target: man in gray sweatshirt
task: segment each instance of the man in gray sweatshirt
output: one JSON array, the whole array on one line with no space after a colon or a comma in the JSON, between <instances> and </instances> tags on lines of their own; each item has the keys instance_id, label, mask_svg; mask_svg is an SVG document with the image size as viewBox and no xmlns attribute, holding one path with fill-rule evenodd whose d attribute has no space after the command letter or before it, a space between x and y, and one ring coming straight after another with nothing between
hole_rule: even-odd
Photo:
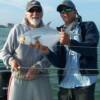
<instances>
[{"instance_id":1,"label":"man in gray sweatshirt","mask_svg":"<svg viewBox=\"0 0 100 100\"><path fill-rule=\"evenodd\" d=\"M25 33L27 32L33 31L39 28L45 27L42 20L43 14L43 10L41 5L40 2L32 0L27 3L25 17L23 22L19 24L14 26L11 30L5 43L2 50L2 56L4 64L8 67L10 66L11 68L12 73L11 78L9 83L8 92L8 100L52 100L51 90L50 83L48 77L47 67L51 66L50 65L49 61L48 61L43 53L38 49L37 49L39 45L37 40L37 44L32 44L32 37L30 32L29 34L30 40L30 44L25 44Z\"/></svg>"}]
</instances>

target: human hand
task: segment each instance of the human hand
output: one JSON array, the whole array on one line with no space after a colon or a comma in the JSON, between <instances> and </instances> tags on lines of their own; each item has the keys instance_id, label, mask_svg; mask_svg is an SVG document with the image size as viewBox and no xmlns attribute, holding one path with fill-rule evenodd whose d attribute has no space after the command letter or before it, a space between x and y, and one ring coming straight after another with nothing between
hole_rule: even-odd
<instances>
[{"instance_id":1,"label":"human hand","mask_svg":"<svg viewBox=\"0 0 100 100\"><path fill-rule=\"evenodd\" d=\"M47 54L49 51L48 47L41 44L40 47L40 51L45 54Z\"/></svg>"},{"instance_id":2,"label":"human hand","mask_svg":"<svg viewBox=\"0 0 100 100\"><path fill-rule=\"evenodd\" d=\"M29 47L32 48L40 49L40 46L41 44L39 40L36 40L34 44L30 44Z\"/></svg>"},{"instance_id":3,"label":"human hand","mask_svg":"<svg viewBox=\"0 0 100 100\"><path fill-rule=\"evenodd\" d=\"M69 45L70 42L70 38L69 34L64 32L63 28L61 28L60 37L60 43L63 45Z\"/></svg>"},{"instance_id":4,"label":"human hand","mask_svg":"<svg viewBox=\"0 0 100 100\"><path fill-rule=\"evenodd\" d=\"M38 76L39 72L39 70L35 68L31 67L31 69L30 67L26 74L25 79L30 80L34 79Z\"/></svg>"},{"instance_id":5,"label":"human hand","mask_svg":"<svg viewBox=\"0 0 100 100\"><path fill-rule=\"evenodd\" d=\"M8 63L10 64L12 69L16 71L19 69L19 65L15 59L12 60Z\"/></svg>"}]
</instances>

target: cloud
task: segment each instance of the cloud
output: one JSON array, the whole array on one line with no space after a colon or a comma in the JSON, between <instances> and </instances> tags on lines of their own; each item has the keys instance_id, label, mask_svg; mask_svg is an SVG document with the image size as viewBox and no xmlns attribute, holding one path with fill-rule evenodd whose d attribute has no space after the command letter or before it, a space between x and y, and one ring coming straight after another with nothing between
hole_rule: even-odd
<instances>
[{"instance_id":1,"label":"cloud","mask_svg":"<svg viewBox=\"0 0 100 100\"><path fill-rule=\"evenodd\" d=\"M73 0L73 2L77 2L84 3L100 3L100 0Z\"/></svg>"},{"instance_id":2,"label":"cloud","mask_svg":"<svg viewBox=\"0 0 100 100\"><path fill-rule=\"evenodd\" d=\"M18 18L22 17L19 15L22 15L24 13L25 7L27 2L31 0L0 0L0 12L2 12L1 16L2 18L7 17L8 17L7 14L9 15L9 20L10 18L13 19L13 15L15 15L15 20L19 21L18 20ZM96 21L97 20L99 19L99 14L98 16L94 16L97 15L99 12L99 8L100 0L73 0L74 4L75 3L77 10L78 8L79 13L83 15L85 19L86 18L87 19L88 17L88 19L92 16L96 17L94 18L93 17L93 21L95 19L95 21L98 22L100 21ZM60 17L56 10L57 6L58 5L60 4L62 0L39 0L41 3L43 7L44 11L44 17L48 23L48 21L52 21L53 19L54 23L56 23L61 22L57 20L61 19L58 17ZM2 21L1 19L0 17L0 21ZM7 8L7 13L6 11ZM9 13L10 11L10 15ZM6 13L3 13L4 12Z\"/></svg>"},{"instance_id":3,"label":"cloud","mask_svg":"<svg viewBox=\"0 0 100 100\"><path fill-rule=\"evenodd\" d=\"M22 9L20 6L16 6L14 5L15 3L13 4L13 3L8 3L11 2L11 0L8 0L9 2L2 2L0 1L0 13L1 13L1 17L0 17L0 20L2 24L5 24L9 22L13 22L13 23L16 23L19 22L22 19L23 13L24 12L24 9ZM3 1L3 0L2 0ZM4 1L5 1L5 0Z\"/></svg>"},{"instance_id":4,"label":"cloud","mask_svg":"<svg viewBox=\"0 0 100 100\"><path fill-rule=\"evenodd\" d=\"M26 1L24 0L0 0L0 5L3 4L8 5L6 6L11 6L16 7L22 9L26 8L24 7L26 3Z\"/></svg>"}]
</instances>

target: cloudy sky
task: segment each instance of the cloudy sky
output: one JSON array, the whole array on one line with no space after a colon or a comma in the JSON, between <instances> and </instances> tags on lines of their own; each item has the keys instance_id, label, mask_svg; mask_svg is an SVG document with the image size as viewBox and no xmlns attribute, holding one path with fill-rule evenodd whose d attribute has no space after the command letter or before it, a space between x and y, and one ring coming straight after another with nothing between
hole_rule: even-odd
<instances>
[{"instance_id":1,"label":"cloudy sky","mask_svg":"<svg viewBox=\"0 0 100 100\"><path fill-rule=\"evenodd\" d=\"M0 24L5 24L9 22L14 23L20 23L20 22L23 18L24 16L26 3L30 0L0 0ZM100 0L72 0L75 4L78 10L78 11L82 17L84 21L85 20L90 20L94 21L97 25L100 31ZM62 0L39 0L41 3L44 9L44 16L43 18L45 23L49 23L47 22L52 21L51 26L55 27L61 25L63 23L60 17L58 12L56 12L56 8Z\"/></svg>"}]
</instances>

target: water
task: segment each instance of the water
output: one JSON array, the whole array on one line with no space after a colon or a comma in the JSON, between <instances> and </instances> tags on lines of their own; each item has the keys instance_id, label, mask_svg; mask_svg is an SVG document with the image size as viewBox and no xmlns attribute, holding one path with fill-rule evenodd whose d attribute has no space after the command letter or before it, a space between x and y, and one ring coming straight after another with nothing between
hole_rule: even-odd
<instances>
[{"instance_id":1,"label":"water","mask_svg":"<svg viewBox=\"0 0 100 100\"><path fill-rule=\"evenodd\" d=\"M51 67L49 71L50 73L50 78L52 86L52 91L54 96L54 100L57 100L57 96L58 86L57 82L58 84L57 77L56 71L58 71L54 69L53 71L53 67ZM2 48L5 41L8 35L10 29L8 28L0 28L0 50ZM95 94L96 100L99 100L100 98L100 87L99 89L100 85L100 75L99 73L97 82L96 86L96 88L95 92L96 90ZM100 56L100 51L99 53L100 49L99 47L98 50L98 65L100 70L100 60L99 62ZM2 67L2 65L0 62L0 67ZM100 48L100 43L99 46Z\"/></svg>"},{"instance_id":2,"label":"water","mask_svg":"<svg viewBox=\"0 0 100 100\"><path fill-rule=\"evenodd\" d=\"M6 39L8 35L8 33L10 29L8 28L0 28L0 50L2 48L3 44L4 44Z\"/></svg>"}]
</instances>

